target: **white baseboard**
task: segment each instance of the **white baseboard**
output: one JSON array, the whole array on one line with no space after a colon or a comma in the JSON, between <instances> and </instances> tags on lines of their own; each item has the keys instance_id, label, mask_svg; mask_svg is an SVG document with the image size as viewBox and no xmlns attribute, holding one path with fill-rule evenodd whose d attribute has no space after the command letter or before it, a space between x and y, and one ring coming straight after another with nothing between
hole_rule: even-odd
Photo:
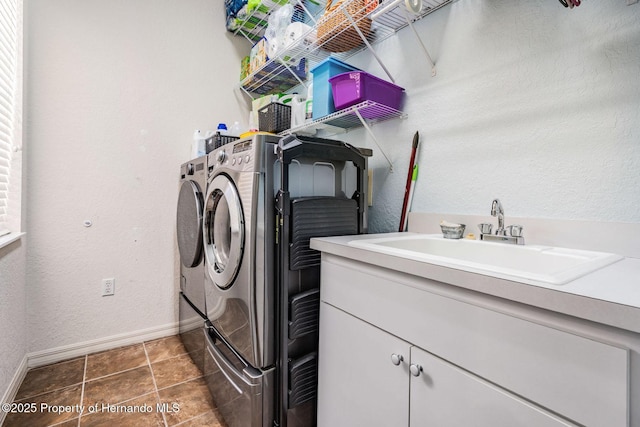
<instances>
[{"instance_id":1,"label":"white baseboard","mask_svg":"<svg viewBox=\"0 0 640 427\"><path fill-rule=\"evenodd\" d=\"M98 339L54 348L35 352L27 354L26 359L28 368L32 368L46 365L93 353L108 350L119 347L136 344L147 341L177 334L178 332L178 323L172 323L166 325L115 335Z\"/></svg>"},{"instance_id":2,"label":"white baseboard","mask_svg":"<svg viewBox=\"0 0 640 427\"><path fill-rule=\"evenodd\" d=\"M17 368L11 381L0 401L0 403L9 403L13 401L26 375L28 368L28 357L29 356L25 355ZM0 411L0 426L3 424L6 416L6 411Z\"/></svg>"}]
</instances>

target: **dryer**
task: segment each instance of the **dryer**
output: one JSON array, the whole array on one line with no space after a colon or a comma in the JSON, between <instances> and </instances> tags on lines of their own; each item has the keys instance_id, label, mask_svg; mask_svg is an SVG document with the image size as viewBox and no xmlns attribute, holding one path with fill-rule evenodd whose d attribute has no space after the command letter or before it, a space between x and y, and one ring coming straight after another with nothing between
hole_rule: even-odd
<instances>
[{"instance_id":1,"label":"dryer","mask_svg":"<svg viewBox=\"0 0 640 427\"><path fill-rule=\"evenodd\" d=\"M180 165L180 185L176 216L176 232L180 259L179 332L186 349L191 353L195 363L202 369L204 361L204 339L202 333L204 325L206 311L204 282L205 270L205 264L203 252L202 233L203 203L207 180L207 157L203 156Z\"/></svg>"}]
</instances>

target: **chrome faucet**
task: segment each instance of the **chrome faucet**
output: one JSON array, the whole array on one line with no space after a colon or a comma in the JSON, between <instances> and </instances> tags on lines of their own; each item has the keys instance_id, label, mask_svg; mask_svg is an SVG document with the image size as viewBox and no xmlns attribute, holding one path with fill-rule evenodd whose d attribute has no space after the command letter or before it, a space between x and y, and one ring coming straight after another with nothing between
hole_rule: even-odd
<instances>
[{"instance_id":1,"label":"chrome faucet","mask_svg":"<svg viewBox=\"0 0 640 427\"><path fill-rule=\"evenodd\" d=\"M478 225L481 231L480 240L494 241L524 245L524 238L522 235L522 231L523 227L519 225L512 225L505 228L504 223L504 209L499 199L492 200L491 215L498 218L498 225L495 234L491 234L492 224L484 223Z\"/></svg>"},{"instance_id":2,"label":"chrome faucet","mask_svg":"<svg viewBox=\"0 0 640 427\"><path fill-rule=\"evenodd\" d=\"M497 216L498 222L498 226L495 233L497 235L505 235L504 222L504 212L503 207L499 199L494 199L492 202L491 211L491 215L495 217Z\"/></svg>"}]
</instances>

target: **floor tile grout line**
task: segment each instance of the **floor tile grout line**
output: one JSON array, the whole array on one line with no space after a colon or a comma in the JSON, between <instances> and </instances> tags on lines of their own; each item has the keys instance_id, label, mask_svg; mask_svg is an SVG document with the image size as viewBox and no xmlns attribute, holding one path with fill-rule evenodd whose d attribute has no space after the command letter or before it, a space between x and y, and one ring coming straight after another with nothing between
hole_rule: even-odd
<instances>
[{"instance_id":1,"label":"floor tile grout line","mask_svg":"<svg viewBox=\"0 0 640 427\"><path fill-rule=\"evenodd\" d=\"M88 355L85 355L85 361L84 365L83 378L81 390L80 403L81 407L84 409L83 405L84 399L85 386L87 373L88 357ZM84 410L79 414L77 427L80 427L81 423L81 419L83 415Z\"/></svg>"},{"instance_id":2,"label":"floor tile grout line","mask_svg":"<svg viewBox=\"0 0 640 427\"><path fill-rule=\"evenodd\" d=\"M173 355L169 357L151 362L149 359L149 361L151 365L169 361L173 359L180 358L180 357L185 358L183 357L187 356L191 359L190 353L186 352L185 353L181 353L176 355Z\"/></svg>"},{"instance_id":3,"label":"floor tile grout line","mask_svg":"<svg viewBox=\"0 0 640 427\"><path fill-rule=\"evenodd\" d=\"M128 404L138 399L149 396L153 395L155 397L157 396L155 390L148 392L141 395L136 396L111 404L107 405L110 406L130 406ZM157 408L157 403L156 405L156 410ZM137 405L135 406L139 406L141 405Z\"/></svg>"},{"instance_id":4,"label":"floor tile grout line","mask_svg":"<svg viewBox=\"0 0 640 427\"><path fill-rule=\"evenodd\" d=\"M147 360L151 374L152 379L154 387L157 403L161 403L160 397L157 385L151 362L146 346L146 342L143 342L143 347ZM165 427L168 427L168 424L164 411L161 414L164 424Z\"/></svg>"},{"instance_id":5,"label":"floor tile grout line","mask_svg":"<svg viewBox=\"0 0 640 427\"><path fill-rule=\"evenodd\" d=\"M148 355L147 348L147 344L156 343L160 341L165 341L172 338L176 338L180 340L180 336L178 335L171 335L173 336L169 336L150 341L144 341L142 344L144 345L145 351ZM155 360L151 362L151 358L149 356L149 361L152 363L156 363L162 361L178 356L189 354L185 347L183 352L176 354L171 355L168 357L161 359Z\"/></svg>"},{"instance_id":6,"label":"floor tile grout line","mask_svg":"<svg viewBox=\"0 0 640 427\"><path fill-rule=\"evenodd\" d=\"M131 402L142 397L148 396L153 394L154 395L156 394L155 390L153 390L146 393L136 396L128 398L124 400L113 403L104 403L105 406L128 406L126 404Z\"/></svg>"},{"instance_id":7,"label":"floor tile grout line","mask_svg":"<svg viewBox=\"0 0 640 427\"><path fill-rule=\"evenodd\" d=\"M56 422L58 423L48 425L47 427L57 427L65 424L70 422L71 421L75 420L75 418L72 418L72 419L64 421ZM78 419L79 421L79 418Z\"/></svg>"},{"instance_id":8,"label":"floor tile grout line","mask_svg":"<svg viewBox=\"0 0 640 427\"><path fill-rule=\"evenodd\" d=\"M71 384L55 389L49 390L44 392L29 396L19 399L14 399L14 402L17 403L23 402L28 399L31 399L38 398L44 395L57 392L73 387L75 387L82 384L82 382L76 382L78 383Z\"/></svg>"},{"instance_id":9,"label":"floor tile grout line","mask_svg":"<svg viewBox=\"0 0 640 427\"><path fill-rule=\"evenodd\" d=\"M92 382L97 380L101 380L115 375L135 370L143 367L149 364L146 361L144 364L135 367L122 370L98 377L93 378L85 380L85 382Z\"/></svg>"},{"instance_id":10,"label":"floor tile grout line","mask_svg":"<svg viewBox=\"0 0 640 427\"><path fill-rule=\"evenodd\" d=\"M187 420L182 421L179 423L172 426L173 427L178 427L182 425L184 425L198 419L198 418L202 418L209 414L209 412L213 412L212 411L208 411L201 414Z\"/></svg>"},{"instance_id":11,"label":"floor tile grout line","mask_svg":"<svg viewBox=\"0 0 640 427\"><path fill-rule=\"evenodd\" d=\"M85 358L87 356L85 355L81 356L79 356L57 362L52 363L35 367L28 369L28 372L32 372L53 367L54 366L61 365L77 361L81 358Z\"/></svg>"},{"instance_id":12,"label":"floor tile grout line","mask_svg":"<svg viewBox=\"0 0 640 427\"><path fill-rule=\"evenodd\" d=\"M17 403L30 399L36 398L46 394L63 390L71 387L76 386L82 383L80 380L79 382L62 386L61 387L37 393L33 395L24 396L19 399L14 398L13 401ZM35 371L47 368L51 368L53 366L67 363L74 362L80 359L80 357L75 357L75 358L68 360L38 367L36 368L32 368L27 371L27 374ZM20 386L22 386L26 378L24 378ZM82 356L82 358L86 358L86 356Z\"/></svg>"},{"instance_id":13,"label":"floor tile grout line","mask_svg":"<svg viewBox=\"0 0 640 427\"><path fill-rule=\"evenodd\" d=\"M161 388L158 388L158 391L166 390L167 389L180 385L193 381L200 379L204 379L204 375L200 374L199 376L186 379L183 381L175 383L172 384Z\"/></svg>"},{"instance_id":14,"label":"floor tile grout line","mask_svg":"<svg viewBox=\"0 0 640 427\"><path fill-rule=\"evenodd\" d=\"M87 355L84 356L85 361L83 365L83 378L82 382L77 384L82 384L81 386L80 405L82 407L83 398L84 390L84 380L86 376L87 360ZM76 418L71 418L71 419L58 422L54 424L50 424L49 427L54 427L62 425L74 420ZM80 427L80 419L82 415L82 413L80 413L77 419L77 427ZM65 389L64 388L62 389L58 389L57 391L61 390ZM47 393L42 393L45 394Z\"/></svg>"}]
</instances>

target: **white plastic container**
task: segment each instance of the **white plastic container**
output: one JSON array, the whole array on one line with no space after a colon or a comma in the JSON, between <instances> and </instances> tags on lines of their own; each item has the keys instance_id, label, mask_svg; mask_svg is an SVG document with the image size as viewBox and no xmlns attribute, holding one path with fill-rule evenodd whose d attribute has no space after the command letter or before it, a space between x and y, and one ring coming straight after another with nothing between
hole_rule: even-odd
<instances>
[{"instance_id":1,"label":"white plastic container","mask_svg":"<svg viewBox=\"0 0 640 427\"><path fill-rule=\"evenodd\" d=\"M206 146L205 139L200 130L195 130L194 132L193 139L191 147L191 158L195 159L196 158L206 155Z\"/></svg>"},{"instance_id":2,"label":"white plastic container","mask_svg":"<svg viewBox=\"0 0 640 427\"><path fill-rule=\"evenodd\" d=\"M291 101L291 128L295 128L301 126L305 123L306 101L299 95L295 95Z\"/></svg>"},{"instance_id":3,"label":"white plastic container","mask_svg":"<svg viewBox=\"0 0 640 427\"><path fill-rule=\"evenodd\" d=\"M306 102L305 103L305 122L311 122L313 117L313 82L311 82L308 86Z\"/></svg>"},{"instance_id":4,"label":"white plastic container","mask_svg":"<svg viewBox=\"0 0 640 427\"><path fill-rule=\"evenodd\" d=\"M237 121L235 121L231 127L231 128L229 131L229 135L239 137L242 132L241 131L240 123Z\"/></svg>"},{"instance_id":5,"label":"white plastic container","mask_svg":"<svg viewBox=\"0 0 640 427\"><path fill-rule=\"evenodd\" d=\"M228 135L228 129L225 123L219 123L217 128L217 132L221 135Z\"/></svg>"}]
</instances>

